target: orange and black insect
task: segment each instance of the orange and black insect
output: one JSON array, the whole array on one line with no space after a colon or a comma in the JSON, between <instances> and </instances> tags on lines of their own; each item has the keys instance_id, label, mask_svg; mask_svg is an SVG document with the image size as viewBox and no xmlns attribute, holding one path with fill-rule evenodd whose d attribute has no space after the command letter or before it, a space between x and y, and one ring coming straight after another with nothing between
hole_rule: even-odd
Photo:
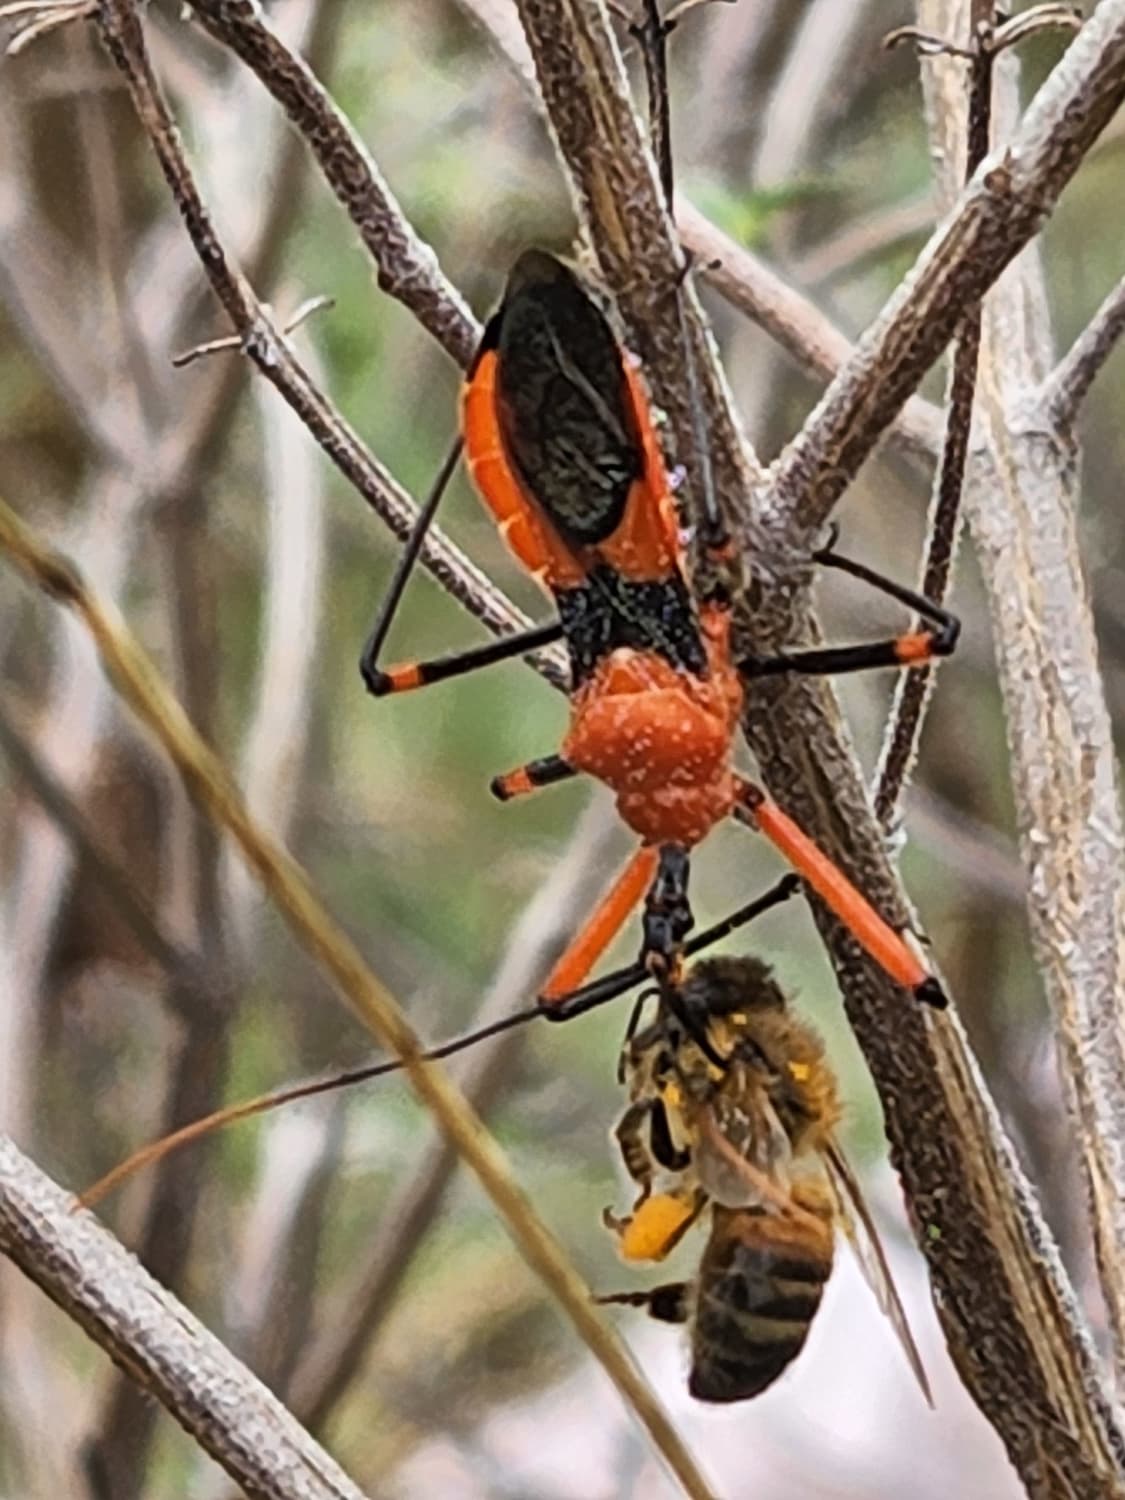
<instances>
[{"instance_id":1,"label":"orange and black insect","mask_svg":"<svg viewBox=\"0 0 1125 1500\"><path fill-rule=\"evenodd\" d=\"M546 253L530 251L519 257L469 373L462 396L463 443L473 480L512 550L555 601L556 621L454 656L382 670L377 660L410 566L441 489L435 487L361 661L366 685L376 696L413 689L564 639L571 666L570 724L560 751L493 779L493 791L503 801L580 774L591 774L612 788L622 820L642 838L640 847L551 974L540 998L554 1007L580 985L634 908L645 900L643 954L656 974L675 976L682 941L693 923L687 898L688 852L732 812L766 835L892 977L933 1005L946 1003L940 987L900 936L764 791L732 769L733 743L747 679L778 672L824 673L920 663L953 650L959 627L953 615L829 549L817 558L870 583L919 611L932 625L892 640L735 662L730 652L730 604L720 596L695 605L689 592L669 483L640 377L620 348L605 316L573 271ZM456 450L438 482L444 484L456 458Z\"/></svg>"}]
</instances>

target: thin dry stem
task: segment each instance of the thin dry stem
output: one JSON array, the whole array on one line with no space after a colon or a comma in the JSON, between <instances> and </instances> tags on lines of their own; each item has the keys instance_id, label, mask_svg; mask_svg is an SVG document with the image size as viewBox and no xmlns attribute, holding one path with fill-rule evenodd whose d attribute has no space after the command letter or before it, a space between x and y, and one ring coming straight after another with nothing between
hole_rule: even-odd
<instances>
[{"instance_id":1,"label":"thin dry stem","mask_svg":"<svg viewBox=\"0 0 1125 1500\"><path fill-rule=\"evenodd\" d=\"M919 590L926 598L941 604L947 599L962 528L962 493L971 432L981 332L981 314L979 305L967 311L956 336L948 388L945 436L927 524L927 542ZM901 796L916 761L925 716L936 683L937 663L899 675L875 776L874 811L884 829L893 827ZM993 0L973 0L969 22L969 59L965 84L967 129L964 180L970 180L987 153L990 142L992 78L994 51Z\"/></svg>"},{"instance_id":2,"label":"thin dry stem","mask_svg":"<svg viewBox=\"0 0 1125 1500\"><path fill-rule=\"evenodd\" d=\"M190 0L191 7L208 33L230 48L251 68L282 107L314 154L324 175L359 232L374 261L380 287L408 307L460 366L467 366L479 343L480 329L457 291L442 275L434 251L415 234L353 127L307 65L273 32L260 7L251 0Z\"/></svg>"},{"instance_id":3,"label":"thin dry stem","mask_svg":"<svg viewBox=\"0 0 1125 1500\"><path fill-rule=\"evenodd\" d=\"M95 17L103 40L126 80L143 129L149 137L186 228L215 291L242 338L244 352L290 404L335 465L401 541L409 535L417 509L412 501L378 462L316 384L274 324L218 238L187 163L177 131L150 64L139 23L130 7L105 0ZM499 635L525 628L530 622L463 554L432 528L419 554L424 567L482 623ZM550 682L565 688L567 674L561 653L548 647L529 658ZM271 47L275 53L284 48L274 37Z\"/></svg>"},{"instance_id":4,"label":"thin dry stem","mask_svg":"<svg viewBox=\"0 0 1125 1500\"><path fill-rule=\"evenodd\" d=\"M392 1303L430 1224L441 1208L457 1162L448 1140L438 1135L427 1143L382 1217L382 1227L342 1301L355 1315L329 1329L306 1350L294 1380L292 1408L314 1431L330 1418ZM596 790L571 842L522 913L492 984L472 1022L475 1028L510 1014L531 993L535 993L574 933L574 924L588 909L589 895L619 862L623 831L608 813L604 792ZM489 1038L453 1068L474 1108L487 1119L508 1087L527 1041L526 1027Z\"/></svg>"},{"instance_id":5,"label":"thin dry stem","mask_svg":"<svg viewBox=\"0 0 1125 1500\"><path fill-rule=\"evenodd\" d=\"M737 244L683 198L677 199L677 223L685 244L701 267L701 275L729 302L785 349L803 370L828 382L854 357L855 346L830 320L751 251ZM917 394L907 401L888 434L888 445L929 467L940 448L942 416L936 407Z\"/></svg>"},{"instance_id":6,"label":"thin dry stem","mask_svg":"<svg viewBox=\"0 0 1125 1500\"><path fill-rule=\"evenodd\" d=\"M420 1061L421 1044L392 996L365 964L359 952L320 903L300 866L250 819L240 795L220 761L200 739L137 642L85 587L73 565L46 546L0 501L0 546L10 563L45 592L75 610L89 630L120 694L168 752L192 794L216 825L232 836L300 943L325 970L360 1022L385 1046L401 1058L409 1080L435 1120L483 1186L520 1249L645 1428L689 1496L708 1497L711 1492L650 1389L610 1329L592 1311L589 1292L512 1177L503 1156L477 1116L440 1067ZM123 26L137 24L126 0L120 0Z\"/></svg>"},{"instance_id":7,"label":"thin dry stem","mask_svg":"<svg viewBox=\"0 0 1125 1500\"><path fill-rule=\"evenodd\" d=\"M1041 395L1041 400L1049 418L1051 428L1065 437L1070 434L1089 389L1125 331L1125 277L1107 295L1089 323L1051 374Z\"/></svg>"}]
</instances>

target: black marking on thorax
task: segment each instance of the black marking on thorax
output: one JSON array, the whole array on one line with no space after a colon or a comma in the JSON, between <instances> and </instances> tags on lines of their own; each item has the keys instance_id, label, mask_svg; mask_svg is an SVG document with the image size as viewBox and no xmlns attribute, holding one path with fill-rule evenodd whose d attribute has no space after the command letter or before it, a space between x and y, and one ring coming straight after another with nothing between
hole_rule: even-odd
<instances>
[{"instance_id":1,"label":"black marking on thorax","mask_svg":"<svg viewBox=\"0 0 1125 1500\"><path fill-rule=\"evenodd\" d=\"M587 582L577 588L554 591L570 656L573 686L580 686L613 650L624 647L658 654L673 667L702 678L708 674L708 661L696 614L682 576L676 572L666 580L641 582L626 579L606 565L600 564L590 571Z\"/></svg>"}]
</instances>

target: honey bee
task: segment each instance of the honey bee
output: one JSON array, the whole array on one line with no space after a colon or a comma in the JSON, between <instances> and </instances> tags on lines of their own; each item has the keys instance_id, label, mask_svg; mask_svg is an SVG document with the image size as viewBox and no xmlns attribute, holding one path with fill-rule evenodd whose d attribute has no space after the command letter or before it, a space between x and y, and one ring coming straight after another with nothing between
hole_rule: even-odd
<instances>
[{"instance_id":1,"label":"honey bee","mask_svg":"<svg viewBox=\"0 0 1125 1500\"><path fill-rule=\"evenodd\" d=\"M690 1324L690 1392L704 1402L734 1402L760 1394L779 1377L803 1348L833 1266L837 1227L849 1238L864 1274L893 1325L927 1400L932 1402L926 1377L869 1213L834 1136L841 1114L835 1077L816 1031L792 1014L767 965L753 957L712 959L694 966L682 984L662 991L655 1020L626 1040L622 1067L631 1100L615 1131L627 1172L641 1189L631 1213L622 1219L605 1212L625 1259L661 1261L699 1218L709 1213L709 1233L696 1279L598 1299L641 1307L658 1320Z\"/></svg>"}]
</instances>

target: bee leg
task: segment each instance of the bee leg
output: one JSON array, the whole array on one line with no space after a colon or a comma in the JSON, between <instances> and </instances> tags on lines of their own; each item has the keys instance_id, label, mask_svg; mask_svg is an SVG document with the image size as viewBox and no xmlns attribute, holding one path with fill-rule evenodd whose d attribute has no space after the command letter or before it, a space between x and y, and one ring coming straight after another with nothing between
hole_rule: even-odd
<instances>
[{"instance_id":1,"label":"bee leg","mask_svg":"<svg viewBox=\"0 0 1125 1500\"><path fill-rule=\"evenodd\" d=\"M641 1193L634 1207L639 1207L651 1193L655 1169L653 1157L645 1139L647 1122L653 1109L653 1101L647 1100L634 1103L625 1111L614 1130L614 1134L626 1169L631 1179L640 1185Z\"/></svg>"},{"instance_id":2,"label":"bee leg","mask_svg":"<svg viewBox=\"0 0 1125 1500\"><path fill-rule=\"evenodd\" d=\"M690 1314L690 1285L684 1282L664 1284L646 1291L627 1292L598 1296L593 1300L600 1305L614 1304L641 1307L654 1319L670 1323L681 1324L687 1322Z\"/></svg>"},{"instance_id":3,"label":"bee leg","mask_svg":"<svg viewBox=\"0 0 1125 1500\"><path fill-rule=\"evenodd\" d=\"M609 1206L602 1210L602 1223L604 1227L615 1235L619 1237L625 1232L632 1221L633 1214L620 1215L614 1212ZM638 1200L635 1207L639 1206L647 1196L649 1190L646 1190Z\"/></svg>"}]
</instances>

